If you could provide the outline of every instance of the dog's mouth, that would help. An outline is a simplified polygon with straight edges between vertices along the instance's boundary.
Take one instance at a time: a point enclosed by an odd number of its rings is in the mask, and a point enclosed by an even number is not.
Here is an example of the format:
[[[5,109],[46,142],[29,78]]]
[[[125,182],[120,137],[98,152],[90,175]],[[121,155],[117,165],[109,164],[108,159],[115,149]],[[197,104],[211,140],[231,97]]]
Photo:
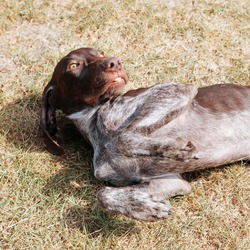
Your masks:
[[[103,93],[100,97],[101,100],[108,99],[115,97],[121,94],[124,86],[126,85],[127,81],[127,77],[125,73],[117,73],[117,75],[111,78],[105,85],[105,87]]]
[[[127,80],[120,76],[117,77],[112,81],[107,84],[107,88],[108,86],[107,90],[111,90],[115,91],[117,88],[117,92],[120,88],[121,89],[126,85],[127,81]]]
[[[94,105],[99,102],[103,103],[111,99],[113,99],[121,94],[124,86],[125,86],[127,82],[127,78],[126,73],[122,71],[123,72],[117,72],[110,75],[105,79],[100,92],[96,95],[92,95],[86,98],[85,96],[84,101],[84,102],[88,104]]]
[[[125,71],[122,67],[121,63],[115,66],[117,66],[118,67],[102,69],[97,68],[98,70],[91,72],[90,73],[96,77],[90,78],[90,86],[89,91],[90,93],[86,95],[87,94],[83,93],[83,102],[89,105],[94,106],[99,103],[103,103],[109,100],[113,100],[118,96],[122,94],[123,89],[127,82],[127,75]],[[92,79],[92,84],[91,82]]]
[[[126,83],[125,79],[119,76],[113,80],[113,81],[114,84],[119,83],[117,84],[125,85]]]

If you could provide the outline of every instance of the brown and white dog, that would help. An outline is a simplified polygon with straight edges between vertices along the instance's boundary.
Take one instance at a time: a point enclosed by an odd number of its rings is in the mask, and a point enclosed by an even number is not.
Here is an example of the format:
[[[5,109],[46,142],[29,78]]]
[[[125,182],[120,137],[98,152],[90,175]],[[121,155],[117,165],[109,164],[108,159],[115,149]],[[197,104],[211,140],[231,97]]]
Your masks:
[[[181,173],[219,166],[248,158],[250,154],[250,88],[231,84],[221,84],[200,88],[187,84],[165,83],[146,88],[130,91],[121,96],[122,90],[127,81],[126,74],[123,69],[120,60],[114,57],[106,57],[101,51],[90,48],[81,48],[71,52],[58,63],[55,69],[51,80],[46,87],[43,94],[43,103],[41,115],[41,124],[48,147],[55,153],[62,153],[62,149],[57,145],[53,138],[57,130],[55,113],[56,109],[60,109],[75,123],[82,135],[90,141],[94,150],[93,163],[95,177],[119,187],[106,187],[99,191],[97,195],[98,201],[104,210],[120,212],[133,218],[150,221],[167,218],[172,208],[165,198],[190,192],[190,185],[179,175]]]

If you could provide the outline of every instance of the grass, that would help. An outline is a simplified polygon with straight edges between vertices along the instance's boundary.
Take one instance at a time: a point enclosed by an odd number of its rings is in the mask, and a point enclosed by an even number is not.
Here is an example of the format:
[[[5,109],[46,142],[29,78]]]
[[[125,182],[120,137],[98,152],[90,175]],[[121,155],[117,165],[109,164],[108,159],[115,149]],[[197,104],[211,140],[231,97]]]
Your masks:
[[[95,194],[98,189],[106,184],[93,179],[91,163],[91,150],[80,139],[73,141],[65,140],[66,154],[62,157],[53,156],[45,151],[41,134],[39,130],[39,117],[42,90],[49,80],[55,65],[60,58],[73,49],[84,46],[89,46],[101,49],[108,54],[121,57],[130,79],[127,89],[151,85],[159,82],[170,81],[193,84],[200,86],[224,82],[245,85],[249,84],[250,74],[250,9],[248,0],[222,1],[218,0],[172,1],[135,0],[115,1],[70,1],[2,0],[0,4],[0,144],[0,249],[184,249],[206,249],[245,250],[250,249],[250,229],[249,209],[250,205],[249,166],[245,163],[240,163],[213,170],[204,171],[188,175],[193,191],[190,195],[170,200],[175,212],[168,220],[152,223],[134,221],[120,215],[106,214],[102,212],[96,203]]]

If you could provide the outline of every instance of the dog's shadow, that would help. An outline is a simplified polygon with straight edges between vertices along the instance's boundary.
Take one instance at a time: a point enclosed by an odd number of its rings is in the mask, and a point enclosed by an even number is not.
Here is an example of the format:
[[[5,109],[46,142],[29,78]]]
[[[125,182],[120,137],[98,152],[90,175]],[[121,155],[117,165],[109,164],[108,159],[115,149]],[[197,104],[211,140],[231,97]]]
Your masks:
[[[62,223],[69,228],[77,229],[94,237],[98,237],[99,235],[103,235],[107,236],[111,234],[118,236],[124,235],[124,233],[130,233],[136,230],[135,222],[127,219],[122,220],[122,217],[114,214],[107,214],[101,210],[97,203],[96,193],[104,184],[95,179],[89,166],[83,166],[81,162],[75,162],[76,166],[71,166],[58,172],[49,179],[43,190],[43,193],[48,196],[53,196],[55,193],[61,197],[69,198],[72,199],[72,205],[65,209],[62,215]]]
[[[92,157],[93,153],[92,148],[83,138],[73,124],[60,114],[58,120],[60,141],[65,152],[63,156],[52,156],[52,161],[54,158],[55,164],[60,164],[60,170],[50,177],[42,191],[47,196],[52,197],[55,193],[61,197],[67,197],[72,196],[80,204],[70,206],[65,209],[62,218],[62,222],[65,226],[83,231],[95,237],[101,234],[104,235],[114,234],[118,236],[130,232],[134,232],[136,229],[134,221],[129,220],[110,214],[108,215],[101,210],[96,201],[96,191],[106,184],[94,178],[92,166]],[[0,112],[0,135],[10,147],[14,146],[15,149],[31,153],[35,153],[39,152],[44,153],[46,149],[44,144],[42,132],[39,125],[39,121],[41,104],[41,97],[38,95],[31,95],[26,98],[20,99],[1,107]]]
[[[54,193],[66,198],[73,197],[73,203],[77,203],[64,210],[62,221],[67,227],[80,230],[92,237],[97,237],[101,235],[109,236],[111,234],[115,234],[117,237],[128,233],[132,233],[137,230],[135,222],[127,219],[122,220],[122,217],[114,214],[108,214],[102,211],[97,203],[96,194],[98,190],[106,184],[96,179],[93,174],[92,161],[92,148],[82,139],[76,138],[78,139],[65,146],[64,148],[66,152],[64,156],[60,158],[60,164],[66,167],[60,171],[59,171],[48,180],[46,185],[44,188],[43,193],[49,196],[53,196]],[[64,131],[70,128],[73,129],[73,127],[67,125]],[[69,134],[67,137],[69,140]]]
[[[39,135],[39,109],[41,101],[41,98],[34,94],[27,97],[23,99],[18,99],[12,102],[5,105],[6,106],[0,105],[0,133],[10,145],[14,145],[16,149],[26,150],[29,152],[38,152],[43,150],[43,143]]]
[[[90,209],[87,209],[80,206],[73,206],[65,212],[64,216],[64,220],[70,228],[75,228],[82,231],[87,233],[89,237],[97,237],[101,235],[107,237],[111,235],[114,235],[119,237],[125,234],[129,234],[138,233],[138,229],[135,222],[127,219],[122,220],[115,215],[108,215],[102,212],[95,206]]]

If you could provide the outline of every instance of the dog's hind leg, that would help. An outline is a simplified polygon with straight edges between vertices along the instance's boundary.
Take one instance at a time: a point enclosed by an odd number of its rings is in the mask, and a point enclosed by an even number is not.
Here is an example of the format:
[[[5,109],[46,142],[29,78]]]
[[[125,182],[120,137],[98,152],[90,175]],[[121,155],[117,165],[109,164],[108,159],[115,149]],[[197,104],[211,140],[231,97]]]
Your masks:
[[[169,202],[164,199],[166,198],[178,195],[183,195],[189,193],[191,189],[189,184],[184,180],[183,180],[179,174],[169,174],[163,177],[165,178],[152,179],[146,182],[140,184],[124,187],[114,188],[116,187],[106,187],[101,190],[97,193],[97,197],[99,202],[101,206],[105,211],[109,211],[118,212],[135,219],[147,221],[154,221],[167,218],[171,211],[171,206]]]

